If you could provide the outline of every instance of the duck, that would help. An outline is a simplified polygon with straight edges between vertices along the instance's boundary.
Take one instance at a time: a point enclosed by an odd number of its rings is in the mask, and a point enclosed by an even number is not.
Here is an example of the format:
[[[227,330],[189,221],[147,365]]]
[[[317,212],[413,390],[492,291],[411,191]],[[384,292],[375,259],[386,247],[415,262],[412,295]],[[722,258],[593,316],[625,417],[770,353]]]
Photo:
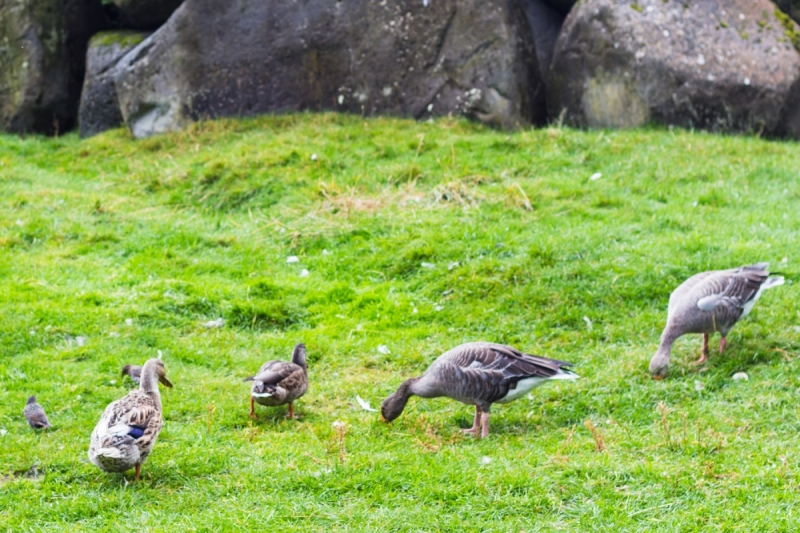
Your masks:
[[[160,359],[154,358],[148,360],[143,366],[139,388],[130,392],[125,396],[109,404],[105,409],[98,423],[92,432],[88,454],[90,461],[102,470],[108,472],[124,472],[135,467],[135,479],[139,481],[141,467],[153,448],[159,433],[163,426],[161,395],[159,389],[159,382],[168,387],[174,386],[166,375],[164,362]]]
[[[748,316],[763,291],[784,284],[784,276],[770,276],[767,261],[731,269],[708,271],[694,275],[678,286],[671,294],[669,299],[666,325],[662,333],[659,346],[649,365],[650,375],[659,381],[667,376],[672,346],[679,337],[691,333],[699,333],[703,335],[702,353],[696,364],[703,364],[708,360],[710,335],[716,332],[720,332],[719,353],[723,353],[727,345],[727,335],[738,321]]]
[[[31,428],[35,430],[42,429],[47,429],[51,427],[45,412],[41,405],[36,401],[36,397],[33,395],[28,398],[25,408],[23,409],[23,413]]]
[[[134,381],[137,385],[140,384],[142,368],[143,367],[127,364],[123,366],[120,376],[128,375],[132,381]]]
[[[296,418],[293,403],[307,392],[308,386],[308,372],[306,347],[302,342],[294,346],[291,362],[275,360],[269,361],[263,364],[256,375],[244,379],[245,382],[252,382],[250,397],[250,418],[257,419],[255,408],[255,403],[266,406],[278,406],[288,404],[288,418]]]
[[[447,397],[466,404],[475,406],[475,414],[472,427],[463,431],[482,439],[489,435],[489,417],[492,404],[497,403],[504,404],[520,398],[536,387],[553,380],[574,380],[580,376],[570,370],[571,363],[524,353],[511,346],[488,342],[470,342],[451,349],[440,355],[421,376],[405,380],[397,390],[383,401],[380,409],[382,420],[392,422],[402,413],[410,397],[415,395],[424,398]]]

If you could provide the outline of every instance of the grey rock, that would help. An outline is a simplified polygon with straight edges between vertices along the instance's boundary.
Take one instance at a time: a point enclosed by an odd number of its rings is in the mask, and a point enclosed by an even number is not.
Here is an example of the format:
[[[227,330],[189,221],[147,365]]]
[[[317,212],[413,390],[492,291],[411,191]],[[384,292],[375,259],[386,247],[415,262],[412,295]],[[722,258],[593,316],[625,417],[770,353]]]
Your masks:
[[[728,132],[747,132],[796,135],[800,128],[800,120],[791,121],[785,107],[797,99],[800,75],[800,56],[786,36],[786,29],[774,14],[774,5],[768,0],[695,0],[690,3],[656,0],[623,1],[619,0],[582,0],[569,14],[557,42],[548,82],[548,105],[552,117],[563,113],[567,123],[582,127],[636,127],[652,122]]]
[[[173,12],[179,7],[183,0],[113,0],[113,4],[117,7],[121,25],[126,28],[141,30],[154,30],[167,21]]]
[[[530,122],[532,90],[539,81],[528,59],[534,55],[533,38],[519,2],[502,0],[433,0],[426,4],[418,0],[333,2],[328,0],[277,1],[233,3],[210,0],[186,0],[162,27],[121,60],[117,69],[117,91],[124,120],[137,138],[184,127],[189,122],[203,118],[305,110],[331,110],[368,115],[385,114],[424,118],[443,115],[463,115],[506,128]]]
[[[79,129],[81,137],[88,137],[123,125],[124,121],[119,107],[114,80],[114,69],[119,59],[145,39],[147,34],[128,31],[106,32],[95,35],[89,45],[86,57],[86,70],[79,110]]]
[[[0,5],[0,130],[15,132],[32,132],[53,133],[70,129],[75,122],[84,70],[86,46],[91,35],[100,29],[104,23],[100,0],[1,0]]]

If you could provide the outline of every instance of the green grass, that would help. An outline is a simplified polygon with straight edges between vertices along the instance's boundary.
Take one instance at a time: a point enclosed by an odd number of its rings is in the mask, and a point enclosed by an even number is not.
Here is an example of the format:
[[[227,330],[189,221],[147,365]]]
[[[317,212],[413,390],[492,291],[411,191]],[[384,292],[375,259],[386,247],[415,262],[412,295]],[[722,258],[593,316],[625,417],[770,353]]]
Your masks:
[[[428,123],[324,114],[201,123],[184,132],[135,142],[118,130],[82,142],[73,134],[59,139],[0,137],[0,424],[0,529],[15,531],[429,531],[793,531],[800,525],[798,514],[798,289],[792,278],[798,256],[800,152],[796,144],[668,130],[582,132],[556,128],[505,134],[454,120]],[[442,350],[470,340],[492,340],[575,363],[582,380],[539,388],[531,396],[492,411],[492,436],[481,442],[459,435],[471,422],[471,408],[448,400],[415,400],[391,427],[357,406],[356,394],[377,406],[403,379],[420,373]],[[749,318],[733,329],[728,352],[698,369],[690,364],[699,353],[699,336],[686,336],[675,345],[671,375],[665,382],[650,381],[646,367],[657,346],[670,290],[694,272],[763,260],[788,275],[787,285],[765,293]],[[129,390],[118,374],[124,362],[141,363],[161,350],[175,388],[164,392],[165,426],[137,484],[127,475],[103,474],[85,459],[90,434],[105,405]],[[285,409],[260,408],[257,423],[247,418],[248,385],[240,381],[272,357],[287,358],[300,340],[309,347],[311,390],[297,405],[301,420],[284,421]],[[20,415],[28,394],[37,394],[56,429],[34,435]],[[209,330],[202,323],[221,317],[226,326]],[[598,452],[592,426],[606,448]],[[741,370],[750,381],[731,380]]]

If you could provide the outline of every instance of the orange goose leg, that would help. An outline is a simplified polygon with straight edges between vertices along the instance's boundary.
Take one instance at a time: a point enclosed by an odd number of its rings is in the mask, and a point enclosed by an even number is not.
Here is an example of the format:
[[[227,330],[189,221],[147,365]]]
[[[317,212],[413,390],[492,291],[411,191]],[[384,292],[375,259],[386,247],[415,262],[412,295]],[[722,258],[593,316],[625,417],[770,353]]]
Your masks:
[[[481,417],[481,425],[482,429],[481,434],[481,438],[486,438],[489,434],[489,412],[482,412]]]
[[[476,436],[479,436],[481,416],[481,411],[480,407],[476,405],[475,410],[474,422],[472,428],[462,430],[463,432],[468,434],[472,434]]]
[[[703,335],[703,344],[701,357],[693,364],[700,365],[704,363],[708,360],[708,354],[709,350],[708,346],[709,340],[709,334],[705,333]]]

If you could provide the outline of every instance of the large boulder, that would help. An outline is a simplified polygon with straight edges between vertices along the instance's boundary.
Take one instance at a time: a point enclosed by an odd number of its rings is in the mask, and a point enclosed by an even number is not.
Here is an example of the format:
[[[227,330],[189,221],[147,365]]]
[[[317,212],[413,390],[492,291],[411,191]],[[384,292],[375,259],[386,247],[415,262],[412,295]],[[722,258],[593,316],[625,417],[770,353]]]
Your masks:
[[[114,68],[119,60],[123,56],[146,38],[146,34],[129,31],[119,31],[115,32],[104,32],[96,35],[91,39],[86,56],[86,71],[79,108],[79,131],[81,137],[88,137],[122,125],[124,121],[119,107],[114,80]]]
[[[550,114],[554,117],[562,114],[568,123],[583,127],[636,127],[652,122],[730,132],[754,132],[770,134],[793,134],[793,125],[787,123],[787,107],[796,97],[800,68],[800,53],[793,47],[791,36],[798,28],[785,17],[776,17],[774,5],[768,0],[695,0],[688,2],[653,0],[582,0],[570,12],[557,42],[548,85]]]
[[[112,0],[113,5],[117,8],[117,15],[120,25],[125,28],[144,30],[154,30],[167,21],[173,12],[179,7],[183,0]]]
[[[69,129],[74,125],[83,78],[86,46],[91,36],[104,24],[100,0],[0,0],[0,130],[15,132],[33,132],[52,133]]]
[[[533,86],[540,81],[528,61],[534,54],[531,32],[518,1],[498,0],[349,0],[345,2],[324,0],[221,2],[217,0],[186,0],[161,28],[121,60],[117,69],[117,91],[124,119],[136,138],[175,129],[200,118],[304,110],[333,110],[362,114],[392,114],[422,118],[435,115],[464,114],[506,128],[530,122]]]

